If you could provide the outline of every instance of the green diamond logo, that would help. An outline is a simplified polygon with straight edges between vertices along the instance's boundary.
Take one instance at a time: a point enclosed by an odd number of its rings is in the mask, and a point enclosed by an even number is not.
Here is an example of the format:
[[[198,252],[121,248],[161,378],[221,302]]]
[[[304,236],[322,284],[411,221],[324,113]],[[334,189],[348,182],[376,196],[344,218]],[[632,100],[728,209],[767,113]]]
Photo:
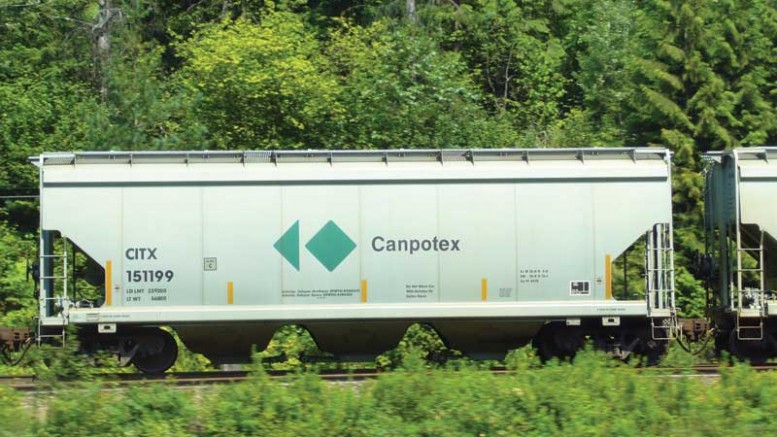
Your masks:
[[[317,234],[312,237],[305,247],[327,270],[332,271],[355,249],[356,245],[334,222],[330,220],[321,228]]]
[[[299,249],[299,221],[296,221],[280,238],[273,246],[298,272],[300,270]]]

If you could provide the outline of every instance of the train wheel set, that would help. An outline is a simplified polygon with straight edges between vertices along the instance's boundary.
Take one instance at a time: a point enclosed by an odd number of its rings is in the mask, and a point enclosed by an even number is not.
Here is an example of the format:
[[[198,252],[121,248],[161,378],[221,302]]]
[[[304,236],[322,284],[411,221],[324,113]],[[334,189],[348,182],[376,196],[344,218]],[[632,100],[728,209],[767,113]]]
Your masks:
[[[163,372],[175,363],[178,352],[171,328],[191,351],[203,354],[215,364],[248,362],[254,349],[263,350],[279,327],[299,324],[307,329],[321,350],[340,360],[368,360],[396,346],[410,325],[421,322],[432,327],[449,347],[475,359],[500,359],[509,350],[532,342],[542,359],[572,357],[587,341],[623,360],[638,354],[655,363],[680,330],[676,306],[672,205],[671,152],[658,148],[459,150],[175,152],[108,152],[46,153],[29,159],[40,171],[39,341],[63,341],[67,327],[73,324],[86,350],[112,350],[122,363],[149,373]],[[777,148],[764,147],[709,154],[705,158],[705,272],[710,289],[708,322],[714,327],[716,347],[757,362],[777,355]],[[77,279],[93,284],[91,294],[76,289]],[[91,273],[78,279],[74,263],[81,259],[78,271]]]

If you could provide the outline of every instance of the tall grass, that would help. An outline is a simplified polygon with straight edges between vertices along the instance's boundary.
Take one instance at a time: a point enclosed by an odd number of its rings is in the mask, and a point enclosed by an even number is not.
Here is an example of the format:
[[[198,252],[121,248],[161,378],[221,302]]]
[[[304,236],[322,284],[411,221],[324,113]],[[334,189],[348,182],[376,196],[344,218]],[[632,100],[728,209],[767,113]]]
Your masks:
[[[270,379],[259,367],[249,381],[194,391],[159,385],[111,390],[92,382],[78,388],[59,389],[43,410],[23,405],[31,403],[10,390],[0,388],[0,435],[89,436],[443,436],[712,436],[758,432],[770,436],[777,425],[777,373],[757,373],[745,364],[723,369],[720,379],[677,378],[659,369],[641,370],[626,366],[598,353],[586,351],[578,355],[574,364],[552,363],[539,367],[529,353],[515,353],[509,363],[514,372],[500,376],[464,365],[457,369],[430,369],[421,359],[408,358],[400,369],[359,384],[330,384],[311,374],[299,374],[283,380]]]

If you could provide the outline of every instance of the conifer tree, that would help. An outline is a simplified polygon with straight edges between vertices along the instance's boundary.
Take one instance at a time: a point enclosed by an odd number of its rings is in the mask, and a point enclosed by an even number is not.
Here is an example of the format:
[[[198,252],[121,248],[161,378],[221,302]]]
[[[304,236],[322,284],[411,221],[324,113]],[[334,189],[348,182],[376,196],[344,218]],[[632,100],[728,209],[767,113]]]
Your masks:
[[[639,143],[667,146],[674,151],[674,206],[679,265],[678,280],[683,298],[693,300],[701,294],[701,286],[684,276],[694,253],[704,248],[701,234],[703,185],[700,174],[702,168],[699,153],[748,145],[758,145],[777,138],[777,121],[775,117],[774,60],[765,53],[775,53],[776,8],[767,1],[756,0],[741,2],[732,1],[710,2],[702,0],[653,0],[645,4],[637,18],[641,51],[633,59],[634,77],[638,91],[630,109],[632,113],[630,129]]]

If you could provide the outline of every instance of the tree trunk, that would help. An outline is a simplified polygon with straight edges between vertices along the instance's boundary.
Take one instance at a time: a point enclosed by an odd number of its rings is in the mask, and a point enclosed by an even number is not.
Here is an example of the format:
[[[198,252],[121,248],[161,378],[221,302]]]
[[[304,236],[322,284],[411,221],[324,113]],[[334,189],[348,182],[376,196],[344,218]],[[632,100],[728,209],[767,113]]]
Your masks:
[[[406,15],[410,22],[415,23],[417,22],[416,7],[416,5],[415,0],[406,0]]]

